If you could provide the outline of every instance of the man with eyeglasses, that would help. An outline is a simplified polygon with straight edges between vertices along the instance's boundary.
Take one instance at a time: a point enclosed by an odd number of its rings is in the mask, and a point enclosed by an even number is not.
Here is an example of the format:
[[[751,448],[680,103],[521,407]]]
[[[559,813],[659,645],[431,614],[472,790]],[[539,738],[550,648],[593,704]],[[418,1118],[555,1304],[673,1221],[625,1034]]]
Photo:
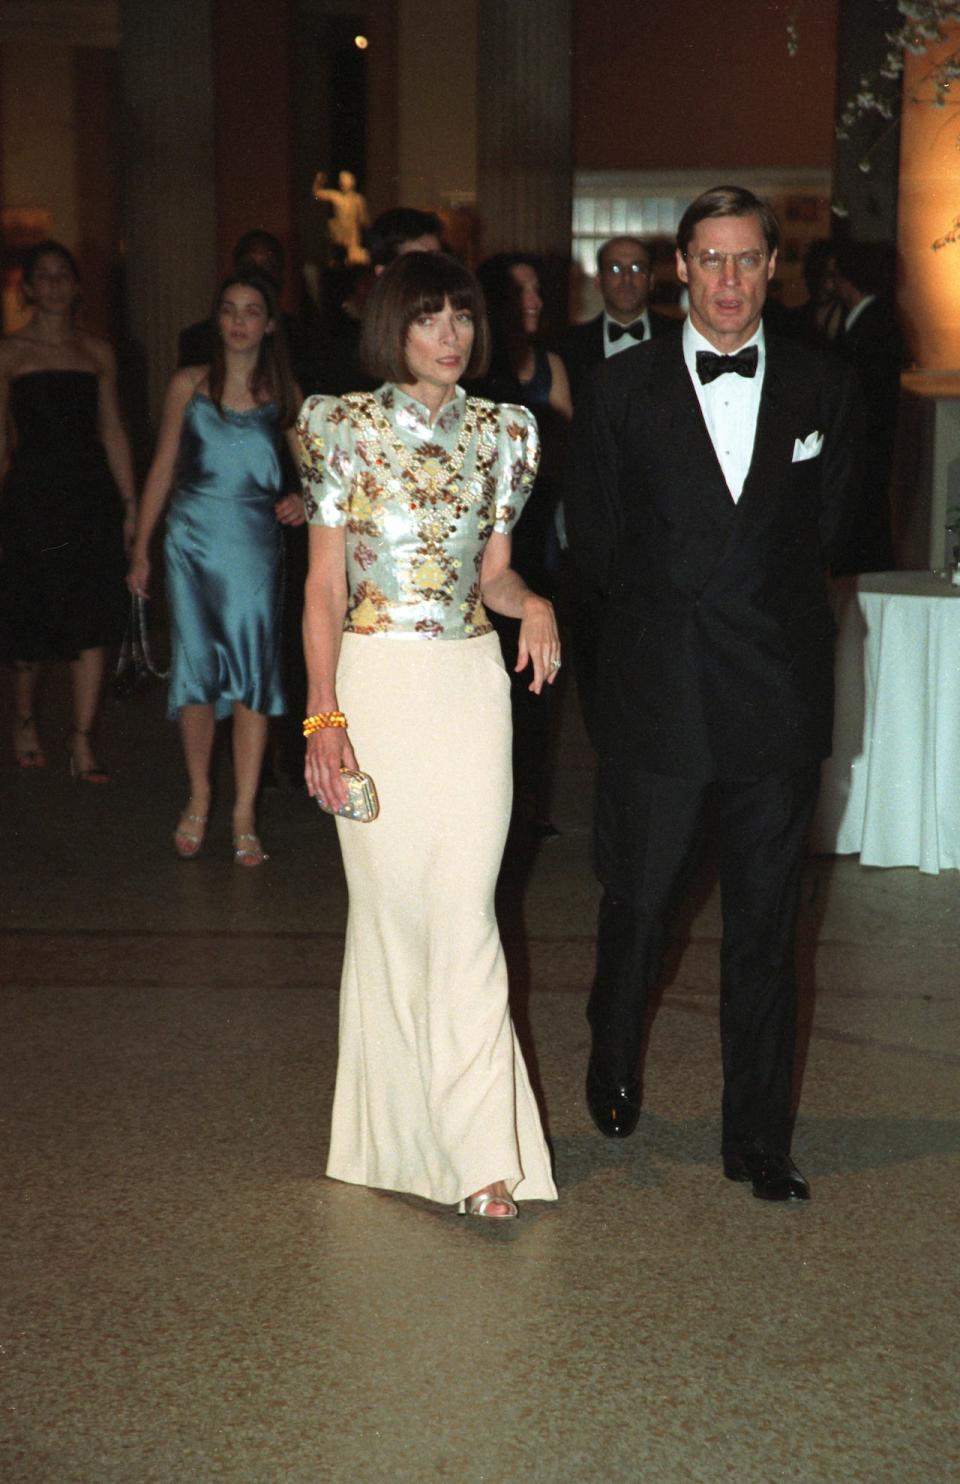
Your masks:
[[[596,283],[602,296],[604,308],[601,314],[583,324],[570,327],[561,347],[561,354],[568,371],[574,397],[592,366],[654,336],[679,330],[679,321],[647,308],[652,270],[651,254],[647,245],[635,236],[618,236],[607,241],[598,249]]]
[[[678,230],[676,272],[689,291],[690,315],[680,337],[656,340],[593,374],[578,407],[574,435],[577,470],[566,508],[573,559],[606,597],[593,735],[599,752],[594,857],[604,891],[599,912],[596,977],[588,1008],[592,1045],[587,1077],[587,1103],[597,1127],[612,1139],[632,1134],[640,1113],[639,1061],[645,1010],[659,976],[668,911],[708,823],[717,842],[723,921],[720,1010],[723,1081],[721,1156],[725,1176],[751,1185],[755,1196],[772,1201],[806,1200],[810,1187],[790,1158],[796,997],[795,932],[802,869],[822,761],[831,747],[834,626],[823,574],[844,533],[862,459],[863,410],[851,370],[817,348],[765,335],[761,315],[779,244],[779,227],[768,205],[739,187],[721,187],[703,194],[686,210]]]
[[[680,333],[680,321],[648,308],[652,271],[650,248],[637,237],[625,235],[609,239],[598,249],[596,283],[605,304],[602,313],[583,324],[571,327],[561,346],[561,356],[566,366],[574,402],[592,368],[656,336]],[[565,574],[563,607],[580,703],[588,726],[595,706],[599,637],[603,613],[603,598],[579,579],[569,566]]]

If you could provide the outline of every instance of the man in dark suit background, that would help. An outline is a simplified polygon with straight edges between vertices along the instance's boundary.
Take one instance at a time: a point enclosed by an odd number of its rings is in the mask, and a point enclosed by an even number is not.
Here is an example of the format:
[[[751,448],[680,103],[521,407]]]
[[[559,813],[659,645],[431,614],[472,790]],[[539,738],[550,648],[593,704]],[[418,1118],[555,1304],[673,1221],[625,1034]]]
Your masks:
[[[863,418],[853,373],[815,348],[766,336],[760,318],[777,257],[780,230],[770,209],[746,190],[723,186],[700,197],[686,211],[678,229],[677,272],[689,291],[690,313],[681,335],[650,340],[594,372],[578,406],[574,432],[576,475],[567,503],[567,527],[573,559],[606,597],[594,731],[599,753],[595,833],[596,868],[604,889],[599,915],[596,977],[588,1008],[592,1045],[587,1081],[588,1108],[601,1131],[614,1138],[633,1133],[640,1111],[639,1057],[646,1004],[659,975],[668,909],[709,817],[718,839],[723,916],[721,964],[722,1156],[724,1173],[768,1200],[807,1199],[810,1188],[789,1157],[796,1006],[795,929],[803,858],[819,782],[819,764],[831,749],[833,623],[823,571],[844,530],[850,495],[858,480]]]
[[[680,321],[648,309],[652,267],[650,250],[642,240],[628,235],[611,238],[598,249],[596,282],[603,298],[604,310],[590,321],[571,327],[562,342],[561,355],[567,369],[574,402],[592,368],[654,336],[680,332]],[[603,597],[568,567],[564,585],[563,610],[576,679],[578,694],[589,733],[595,706],[598,643],[603,613]]]
[[[568,372],[574,397],[591,367],[643,340],[679,328],[679,321],[647,308],[653,262],[647,245],[635,236],[617,236],[605,242],[598,251],[596,283],[603,299],[604,310],[589,322],[571,327],[562,343],[561,355]]]
[[[905,348],[884,274],[885,243],[837,243],[832,263],[837,293],[846,311],[843,327],[834,343],[838,352],[855,370],[863,392],[867,419],[867,438],[863,478],[849,535],[831,565],[835,576],[895,568],[890,501],[890,485],[894,459],[901,372],[906,362]]]

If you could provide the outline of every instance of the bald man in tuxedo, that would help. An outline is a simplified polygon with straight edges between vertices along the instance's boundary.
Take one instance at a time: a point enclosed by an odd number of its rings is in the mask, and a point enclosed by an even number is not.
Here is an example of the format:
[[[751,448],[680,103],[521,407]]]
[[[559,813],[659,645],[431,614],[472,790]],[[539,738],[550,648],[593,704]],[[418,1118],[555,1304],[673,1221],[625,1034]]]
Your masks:
[[[598,249],[596,283],[603,300],[603,311],[594,318],[569,330],[561,346],[561,354],[568,371],[574,397],[592,367],[651,337],[679,331],[680,321],[649,309],[648,302],[652,272],[650,249],[641,239],[631,236],[618,236],[608,240]]]

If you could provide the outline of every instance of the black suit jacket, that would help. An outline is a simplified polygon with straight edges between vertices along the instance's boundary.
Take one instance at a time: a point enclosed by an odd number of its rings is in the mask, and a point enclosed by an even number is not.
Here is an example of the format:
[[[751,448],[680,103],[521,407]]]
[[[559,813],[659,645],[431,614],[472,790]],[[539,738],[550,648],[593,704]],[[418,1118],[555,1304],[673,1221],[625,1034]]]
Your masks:
[[[867,305],[849,329],[845,327],[834,343],[837,353],[856,371],[864,394],[870,430],[869,446],[872,450],[877,439],[882,442],[890,460],[894,443],[900,386],[900,376],[906,360],[905,348],[893,308],[888,302],[878,298]]]
[[[901,372],[906,360],[904,343],[892,305],[880,297],[867,305],[849,328],[845,327],[834,343],[835,351],[854,369],[864,396],[867,435],[863,477],[856,516],[844,547],[836,554],[832,570],[838,575],[868,571],[889,570],[895,566],[889,497],[897,430]]]
[[[565,508],[572,557],[587,581],[606,594],[593,736],[602,754],[628,757],[651,771],[694,778],[750,779],[803,766],[829,754],[831,744],[834,625],[824,583],[824,569],[845,528],[848,508],[858,482],[863,437],[862,406],[854,377],[846,367],[812,347],[767,336],[767,358],[752,460],[739,503],[735,503],[723,478],[683,356],[682,336],[653,339],[596,368],[579,403],[574,428],[575,471]],[[815,458],[794,461],[795,443],[822,432],[822,451]]]
[[[603,332],[603,312],[590,321],[570,327],[560,348],[560,353],[569,376],[572,395],[576,396],[591,368],[605,360]],[[682,320],[669,317],[648,309],[650,324],[650,338],[679,332],[682,326]]]

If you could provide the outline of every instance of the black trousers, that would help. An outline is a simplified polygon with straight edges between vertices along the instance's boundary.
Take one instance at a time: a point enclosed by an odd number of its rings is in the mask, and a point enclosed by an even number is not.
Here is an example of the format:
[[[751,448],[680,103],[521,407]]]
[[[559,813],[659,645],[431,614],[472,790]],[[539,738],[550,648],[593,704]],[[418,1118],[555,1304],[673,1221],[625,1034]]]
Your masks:
[[[668,913],[709,821],[718,841],[723,922],[720,1027],[724,1083],[722,1113],[724,1154],[759,1140],[781,1153],[789,1150],[796,1013],[795,936],[801,874],[819,783],[819,764],[753,781],[700,781],[653,774],[618,759],[602,758],[598,772],[595,836],[596,871],[604,890],[599,912],[596,977],[587,1012],[593,1034],[594,1066],[616,1081],[636,1077],[647,1001],[660,973]]]
[[[588,735],[592,738],[596,714],[596,703],[598,656],[604,612],[603,598],[584,583],[567,557],[563,564],[560,594],[560,611],[562,623],[565,654],[572,658],[579,702]]]

